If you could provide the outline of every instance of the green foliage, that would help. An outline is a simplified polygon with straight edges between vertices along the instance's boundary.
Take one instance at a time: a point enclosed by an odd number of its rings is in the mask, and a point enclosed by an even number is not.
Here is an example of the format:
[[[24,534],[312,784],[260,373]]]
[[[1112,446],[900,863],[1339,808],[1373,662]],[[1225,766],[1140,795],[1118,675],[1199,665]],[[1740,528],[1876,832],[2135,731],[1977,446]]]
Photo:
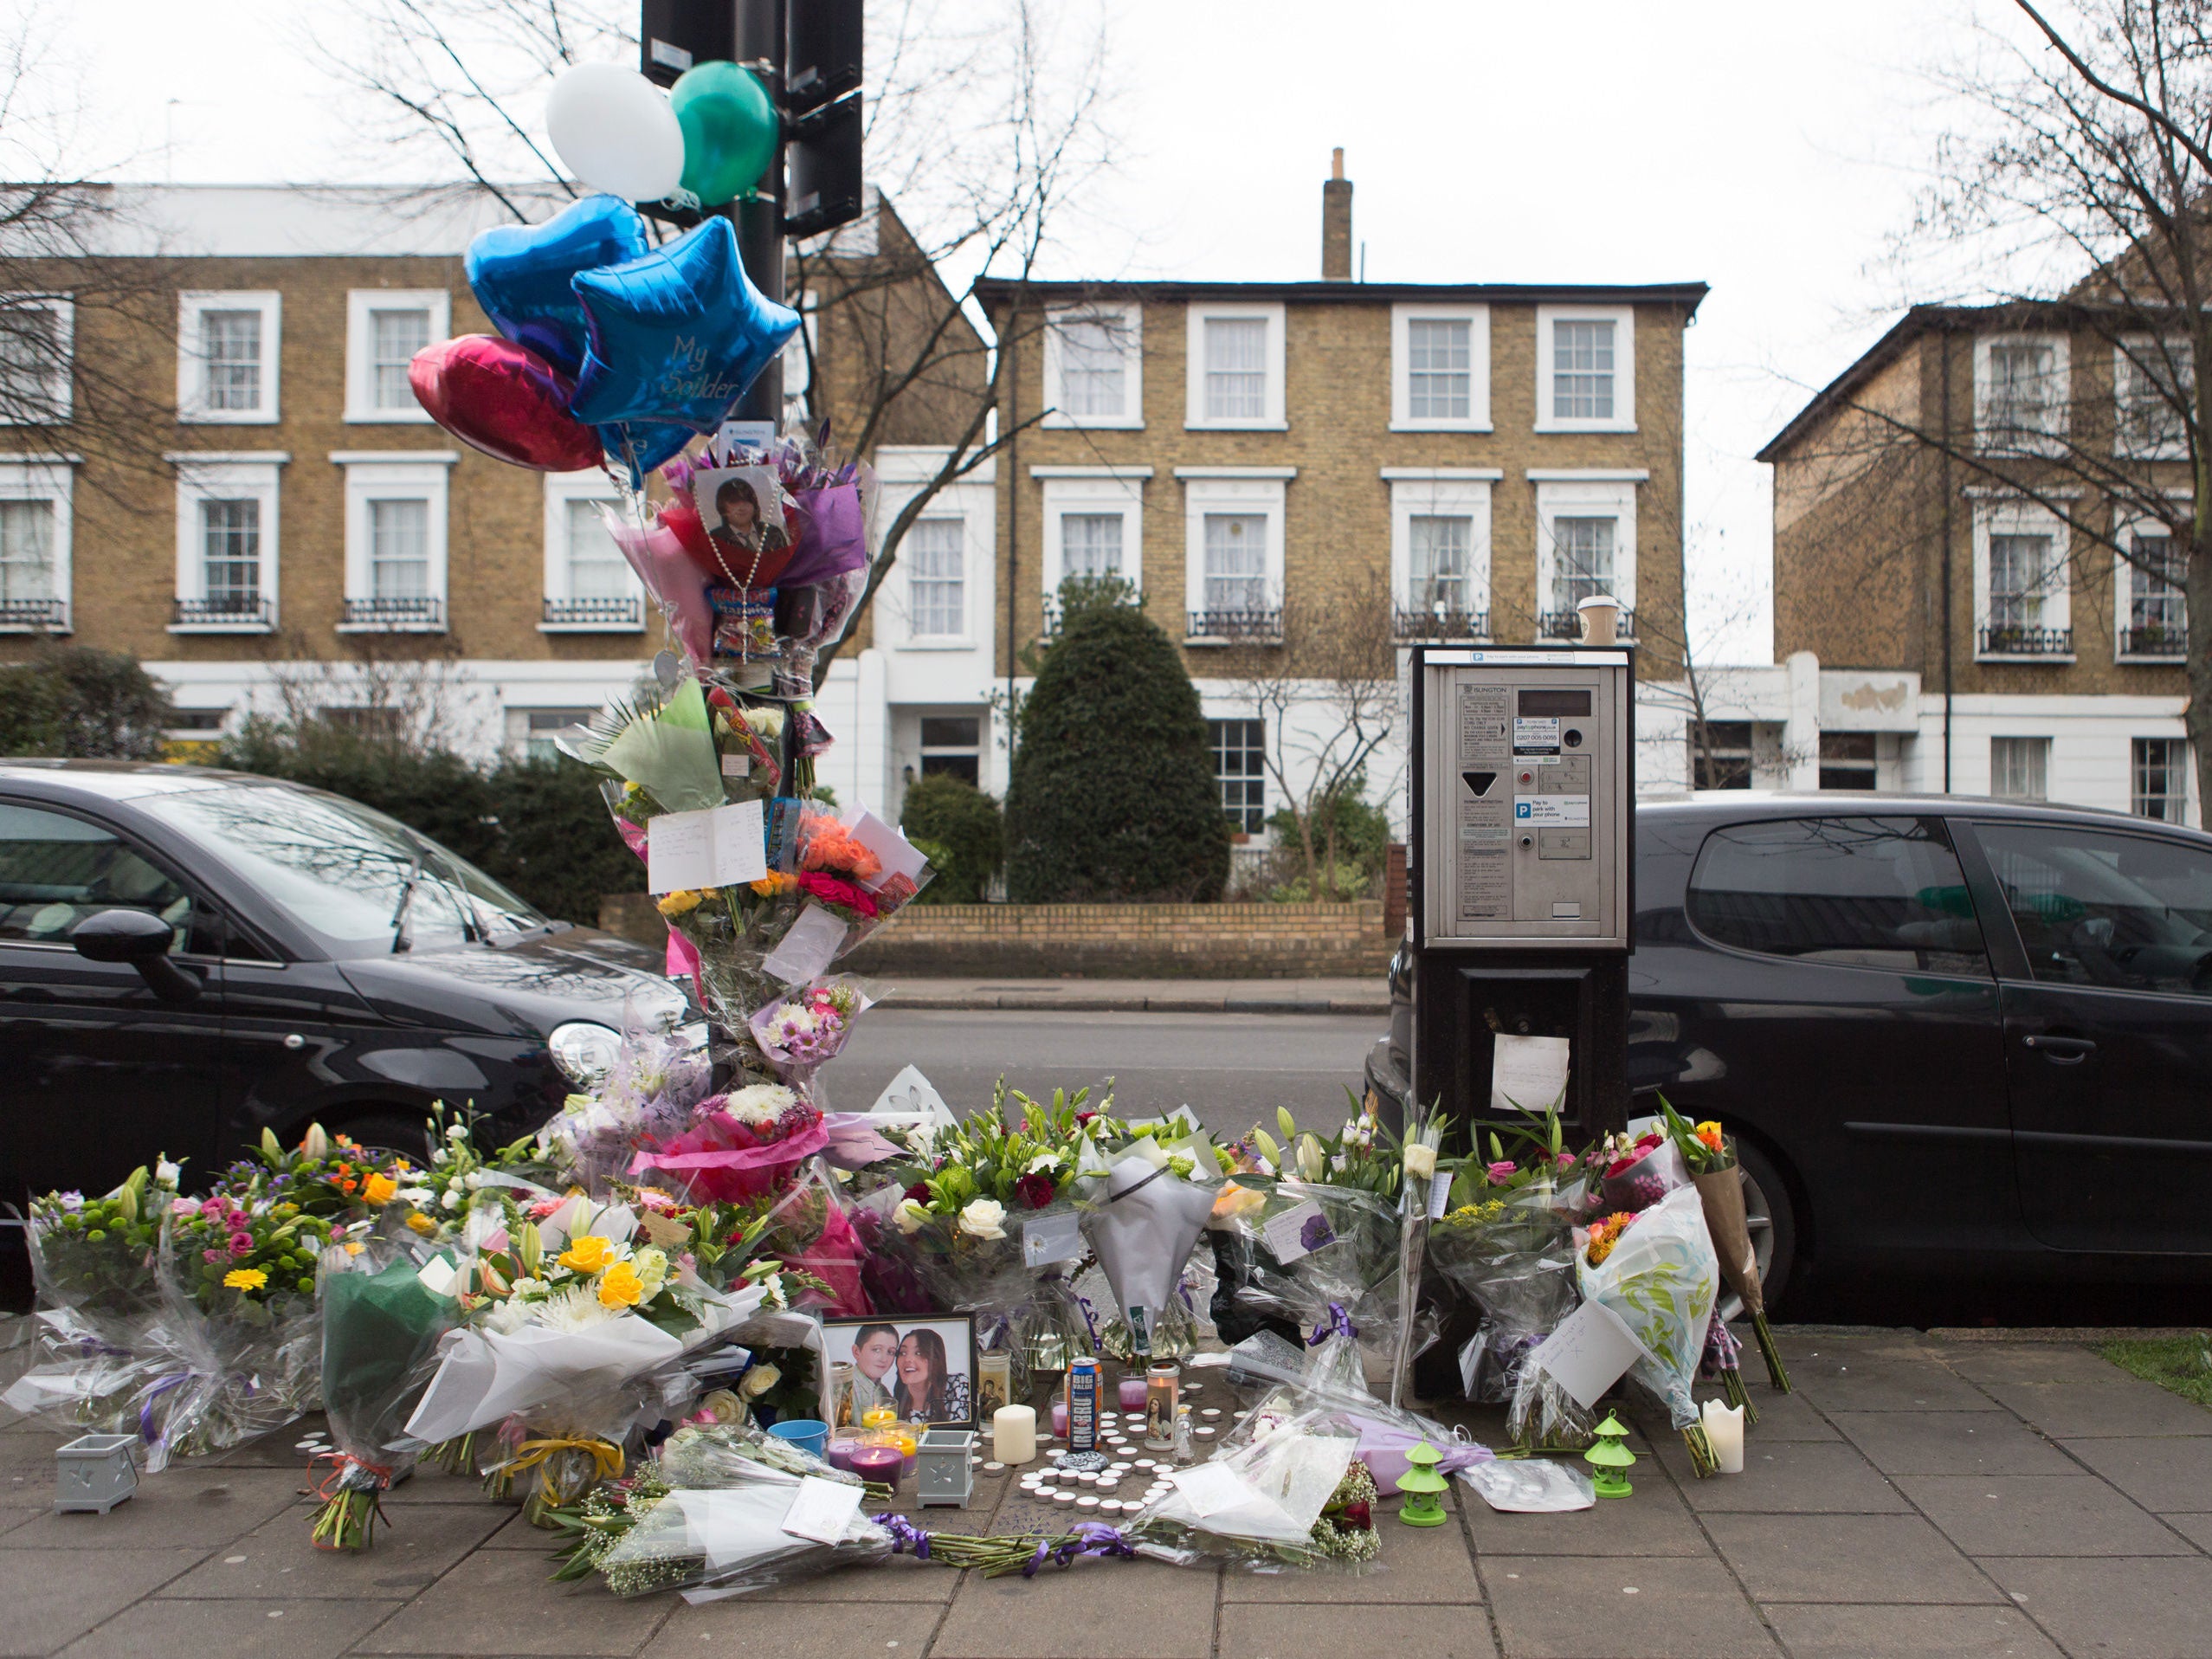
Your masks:
[[[956,775],[938,773],[921,777],[907,788],[901,810],[901,830],[930,857],[936,874],[918,901],[925,903],[980,903],[1004,853],[1004,825],[999,803]]]
[[[1054,594],[1051,606],[1057,617],[1056,638],[1025,643],[1019,654],[1020,665],[1026,673],[1035,675],[1052,647],[1077,617],[1098,610],[1130,609],[1142,610],[1145,597],[1138,585],[1118,575],[1079,576],[1065,577]]]
[[[1009,898],[1021,902],[1209,900],[1218,896],[1228,872],[1229,828],[1222,810],[1198,697],[1169,637],[1136,607],[1118,604],[1081,607],[1066,619],[1017,717],[1018,739],[1005,805]]]
[[[492,875],[553,917],[596,926],[602,895],[645,890],[646,867],[622,841],[609,817],[597,775],[577,760],[558,758],[507,759],[487,779],[497,823],[497,853],[484,867]]]
[[[1311,811],[1314,855],[1322,868],[1319,882],[1310,879],[1304,867],[1304,848],[1295,810],[1286,807],[1272,814],[1268,821],[1280,850],[1276,866],[1287,875],[1267,895],[1277,902],[1308,902],[1314,898],[1313,888],[1321,887],[1321,900],[1342,901],[1368,897],[1386,866],[1390,832],[1387,811],[1364,800],[1364,773],[1349,778],[1343,788],[1318,800]],[[1330,836],[1334,832],[1336,868],[1332,882],[1328,870]]]
[[[164,752],[164,730],[172,716],[164,691],[132,655],[81,646],[44,646],[24,662],[0,667],[0,755],[159,760]]]
[[[2185,1335],[2144,1339],[2122,1339],[2106,1343],[2097,1350],[2102,1357],[2122,1369],[2207,1407],[2212,1407],[2212,1339],[2200,1332]]]

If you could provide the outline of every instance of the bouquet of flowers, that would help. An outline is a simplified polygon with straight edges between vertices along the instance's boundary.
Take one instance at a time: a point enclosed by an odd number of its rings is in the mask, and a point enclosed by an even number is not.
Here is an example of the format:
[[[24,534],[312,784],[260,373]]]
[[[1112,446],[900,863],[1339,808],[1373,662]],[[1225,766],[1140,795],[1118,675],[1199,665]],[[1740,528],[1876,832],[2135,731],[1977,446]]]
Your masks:
[[[691,1111],[688,1126],[674,1134],[648,1139],[632,1157],[631,1178],[645,1178],[682,1198],[695,1202],[745,1203],[785,1188],[805,1160],[822,1151],[829,1139],[821,1113],[796,1090],[781,1083],[757,1082],[702,1101]]]
[[[1718,1121],[1707,1120],[1691,1126],[1662,1096],[1660,1101],[1666,1131],[1689,1168],[1691,1181],[1698,1190],[1724,1281],[1737,1293],[1751,1318],[1756,1340],[1774,1387],[1790,1392],[1790,1382],[1764,1314],[1762,1281],[1750,1237],[1743,1193],[1743,1179],[1734,1146]],[[1748,1398],[1735,1400],[1750,1410]],[[1725,1327],[1715,1320],[1725,1337]]]
[[[816,1073],[841,1050],[855,1019],[873,1003],[855,978],[842,976],[815,982],[764,1006],[751,1017],[751,1029],[763,1055],[788,1084],[811,1090]]]
[[[1661,1400],[1688,1445],[1699,1475],[1710,1474],[1714,1463],[1693,1393],[1720,1281],[1717,1261],[1696,1190],[1685,1185],[1642,1211],[1617,1211],[1576,1234],[1578,1283],[1583,1300],[1602,1303],[1620,1317],[1645,1349],[1628,1372]]]
[[[674,1589],[693,1604],[804,1580],[842,1566],[880,1563],[893,1553],[893,1538],[887,1528],[854,1507],[830,1531],[830,1542],[785,1530],[808,1478],[758,1479],[704,1487],[674,1486],[665,1470],[647,1469],[619,1488],[601,1488],[573,1514],[562,1514],[569,1543],[558,1578],[573,1580],[597,1572],[612,1594],[627,1598]]]
[[[1261,1206],[1229,1222],[1244,1240],[1232,1295],[1236,1303],[1280,1333],[1318,1349],[1334,1335],[1345,1340],[1330,1349],[1369,1390],[1387,1396],[1400,1349],[1400,1320],[1406,1315],[1399,1275],[1402,1229],[1396,1204],[1379,1191],[1285,1179],[1277,1182]]]
[[[1596,1199],[1603,1212],[1637,1212],[1653,1206],[1668,1193],[1690,1185],[1688,1171],[1674,1142],[1661,1130],[1653,1129],[1633,1139],[1624,1134],[1611,1135],[1600,1147],[1598,1159],[1601,1167]]]
[[[1338,1429],[1328,1409],[1289,1410],[1272,1401],[1248,1417],[1208,1462],[1171,1475],[1170,1491],[1145,1507],[1121,1533],[1139,1554],[1183,1565],[1218,1559],[1260,1572],[1358,1562],[1364,1557],[1345,1549],[1332,1523],[1326,1537],[1317,1533],[1325,1512],[1338,1504],[1358,1446],[1357,1436]]]
[[[627,1174],[633,1157],[659,1137],[680,1133],[710,1088],[711,1065],[706,1053],[674,1033],[633,1029],[627,1032],[609,1074],[592,1092],[569,1094],[562,1110],[539,1132],[539,1146],[559,1181],[603,1197]]]

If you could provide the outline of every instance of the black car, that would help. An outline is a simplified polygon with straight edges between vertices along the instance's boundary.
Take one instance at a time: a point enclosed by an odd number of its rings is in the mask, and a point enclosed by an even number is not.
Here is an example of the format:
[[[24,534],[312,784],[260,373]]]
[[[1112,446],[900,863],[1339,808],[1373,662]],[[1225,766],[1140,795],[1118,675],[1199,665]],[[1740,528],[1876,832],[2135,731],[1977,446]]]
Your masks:
[[[1738,1139],[1770,1302],[1812,1261],[1829,1273],[2157,1281],[2212,1277],[2212,836],[2112,813],[1959,797],[1717,791],[1638,806],[1628,1077],[1643,1100],[1657,1089],[1687,1116],[1719,1118]],[[1368,1060],[1368,1082],[1390,1109],[1403,1110],[1410,1040],[1409,976],[1402,953],[1393,966],[1393,1028]]]
[[[21,1205],[29,1193],[57,1187],[102,1191],[159,1152],[204,1175],[272,1130],[288,1145],[313,1120],[373,1145],[422,1147],[425,1110],[435,1101],[475,1110],[501,1138],[529,1132],[610,1061],[625,1020],[674,1023],[688,1007],[655,951],[547,918],[455,855],[385,816],[328,793],[263,778],[156,764],[0,761],[0,1199]],[[9,1276],[20,1290],[20,1246],[10,1244]]]

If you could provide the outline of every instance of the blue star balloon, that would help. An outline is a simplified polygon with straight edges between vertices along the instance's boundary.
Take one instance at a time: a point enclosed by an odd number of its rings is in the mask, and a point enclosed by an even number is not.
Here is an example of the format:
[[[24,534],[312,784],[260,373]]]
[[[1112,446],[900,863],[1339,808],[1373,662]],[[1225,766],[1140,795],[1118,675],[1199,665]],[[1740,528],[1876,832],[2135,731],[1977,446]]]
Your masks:
[[[651,243],[643,220],[629,203],[604,193],[580,199],[540,226],[499,226],[479,234],[470,243],[465,260],[465,274],[480,307],[503,336],[537,352],[568,378],[574,378],[583,364],[587,320],[571,284],[577,272],[633,261],[651,251]]]
[[[729,410],[800,326],[798,313],[761,295],[743,268],[732,223],[718,217],[703,223],[663,249],[625,263],[579,273],[572,282],[588,320],[588,345],[571,409],[577,418],[594,425],[636,421],[674,422],[706,434],[715,430]]]
[[[627,424],[611,424],[595,429],[611,465],[628,470],[633,488],[643,488],[643,474],[657,468],[679,454],[697,434],[687,426],[655,423],[638,422]]]

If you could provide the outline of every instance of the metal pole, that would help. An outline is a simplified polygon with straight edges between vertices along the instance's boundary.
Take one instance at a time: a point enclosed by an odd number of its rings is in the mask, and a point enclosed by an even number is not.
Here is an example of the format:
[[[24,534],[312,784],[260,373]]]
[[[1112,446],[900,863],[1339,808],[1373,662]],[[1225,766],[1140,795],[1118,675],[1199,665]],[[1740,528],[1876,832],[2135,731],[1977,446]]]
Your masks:
[[[758,187],[758,199],[736,202],[719,210],[734,221],[743,266],[761,294],[780,303],[784,300],[784,244],[782,225],[785,152],[780,139]],[[785,0],[736,0],[736,57],[762,75],[779,111],[783,106],[782,68],[785,49]],[[771,361],[731,413],[733,419],[780,422],[783,410],[783,374],[780,357]]]

